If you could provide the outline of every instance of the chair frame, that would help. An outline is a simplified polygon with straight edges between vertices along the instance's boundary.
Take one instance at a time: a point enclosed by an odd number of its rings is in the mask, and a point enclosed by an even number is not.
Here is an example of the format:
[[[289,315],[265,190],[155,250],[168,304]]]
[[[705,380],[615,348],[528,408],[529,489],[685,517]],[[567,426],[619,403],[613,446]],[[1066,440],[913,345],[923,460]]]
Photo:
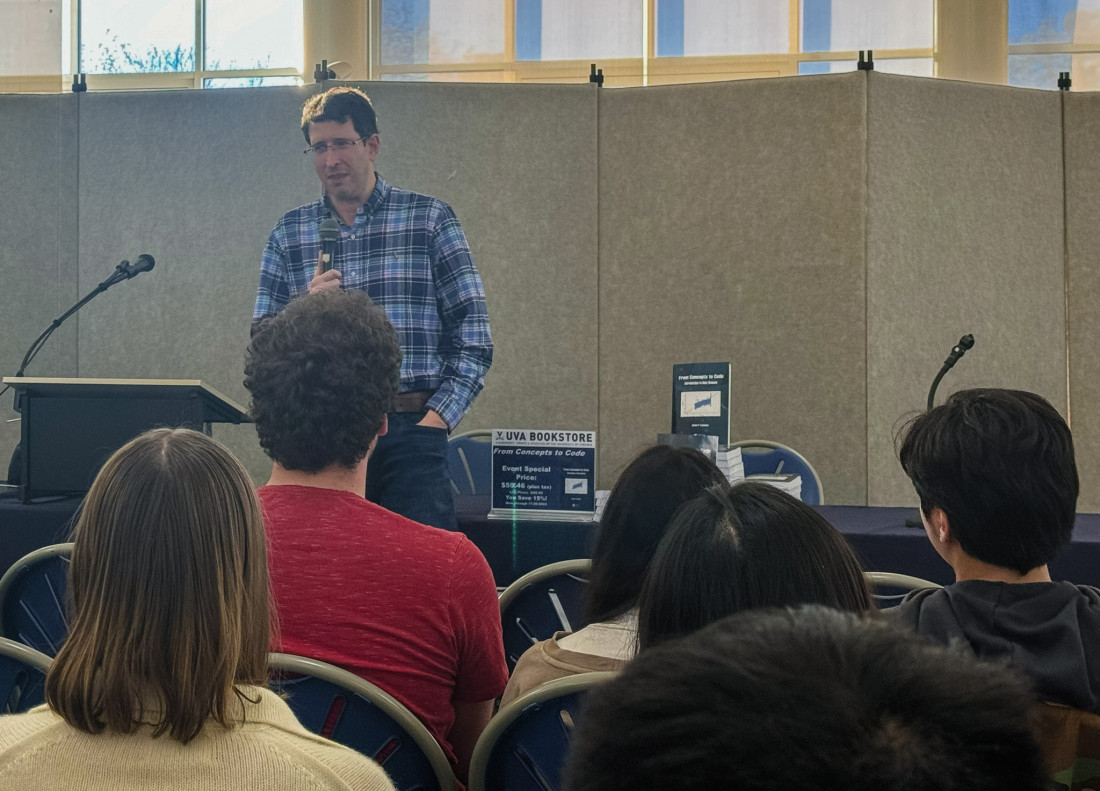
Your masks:
[[[468,791],[488,791],[485,784],[491,756],[500,739],[516,721],[522,717],[526,710],[534,704],[541,704],[559,697],[591,689],[619,675],[614,671],[593,671],[554,679],[538,686],[522,695],[500,709],[480,735],[472,753],[469,776]]]
[[[45,654],[10,638],[0,637],[0,656],[13,659],[41,672],[45,676],[48,672],[53,660]]]
[[[805,456],[792,448],[783,444],[769,440],[757,439],[751,439],[737,441],[729,444],[728,449],[739,448],[743,449],[756,447],[781,450],[792,454],[802,460],[811,473],[818,490],[818,505],[825,504],[824,489],[818,472]]]
[[[591,558],[577,558],[559,561],[542,566],[524,574],[506,587],[499,597],[499,601],[502,617],[507,607],[530,585],[558,576],[575,574],[580,575],[587,575],[591,568]]]
[[[381,688],[346,670],[321,661],[297,655],[271,651],[268,656],[269,673],[275,671],[314,677],[346,689],[367,699],[401,726],[426,757],[432,768],[442,791],[453,791],[457,789],[456,780],[449,761],[442,749],[425,725],[400,702]]]
[[[452,435],[448,438],[448,444],[456,440],[465,439],[472,439],[491,438],[493,432],[488,429],[476,429]],[[467,460],[465,454],[459,453],[459,458],[461,462],[469,483],[471,492],[476,492],[473,473]],[[461,493],[457,485],[451,479],[450,483],[454,493],[459,494]]]
[[[68,542],[49,545],[32,551],[13,563],[0,578],[0,637],[11,638],[7,633],[4,615],[7,599],[13,586],[24,574],[28,569],[41,562],[60,557],[71,559],[73,548],[73,542]],[[63,600],[57,602],[59,608],[64,612],[67,603]]]
[[[910,575],[892,572],[866,571],[863,577],[873,586],[891,586],[911,591],[929,588],[942,588],[942,585],[925,579]]]

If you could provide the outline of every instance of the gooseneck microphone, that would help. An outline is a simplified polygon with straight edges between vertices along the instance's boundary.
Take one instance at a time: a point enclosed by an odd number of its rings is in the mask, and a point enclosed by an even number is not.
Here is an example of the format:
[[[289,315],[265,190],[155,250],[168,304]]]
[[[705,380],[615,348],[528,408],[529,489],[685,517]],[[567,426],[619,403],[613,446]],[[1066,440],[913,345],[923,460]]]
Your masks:
[[[120,266],[125,263],[126,267],[127,280],[143,272],[152,270],[155,265],[155,260],[150,254],[141,254],[133,264],[130,264],[124,260]]]
[[[963,336],[953,348],[946,359],[941,369],[933,381],[928,394],[927,405],[927,409],[930,410],[934,407],[934,397],[939,384],[943,377],[956,363],[965,353],[973,347],[975,342],[973,334],[968,334]]]
[[[937,388],[944,375],[951,369],[966,352],[973,347],[975,342],[972,334],[965,334],[952,349],[940,370],[934,379],[930,388],[927,399],[927,410],[931,411],[934,406],[934,400]],[[923,524],[919,513],[915,516],[906,518],[905,523],[907,527],[921,528]]]
[[[320,236],[322,251],[320,270],[321,274],[331,269],[333,255],[340,235],[338,222],[330,213],[321,223],[319,232]]]
[[[152,270],[155,264],[154,258],[148,254],[141,254],[132,265],[129,261],[124,260],[117,265],[113,274],[101,283],[91,292],[51,323],[47,328],[30,346],[15,376],[19,377],[23,376],[25,370],[53,332],[68,318],[96,296],[121,281],[130,279],[143,272]]]

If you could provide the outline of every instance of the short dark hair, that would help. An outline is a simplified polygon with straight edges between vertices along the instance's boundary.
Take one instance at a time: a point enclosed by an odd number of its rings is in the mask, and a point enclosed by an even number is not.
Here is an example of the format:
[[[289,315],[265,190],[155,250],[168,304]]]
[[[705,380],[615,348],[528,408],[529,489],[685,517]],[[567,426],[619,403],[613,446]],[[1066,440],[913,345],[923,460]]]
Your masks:
[[[718,788],[758,791],[804,787],[856,791],[1038,791],[1046,786],[1045,767],[1027,720],[1032,697],[1023,681],[1007,669],[929,642],[882,619],[871,619],[818,606],[791,610],[761,610],[734,615],[692,635],[639,655],[616,677],[589,693],[565,771],[567,791],[711,791]]]
[[[309,125],[315,122],[325,122],[344,123],[350,119],[359,137],[366,138],[378,133],[377,117],[370,99],[364,92],[350,86],[338,86],[310,97],[303,106],[301,120],[301,128],[307,144],[311,143]]]
[[[247,352],[244,383],[251,395],[250,409],[262,447],[271,458],[286,469],[315,473],[333,464],[353,469],[366,455],[398,390],[401,352],[396,333],[383,311],[362,292],[335,290],[304,295],[291,301],[282,312],[258,324]]]
[[[711,487],[678,510],[658,548],[639,597],[639,648],[643,651],[669,639],[687,634],[730,614],[752,608],[820,604],[860,613],[876,609],[858,559],[842,534],[812,508],[769,484],[749,481],[726,487]]]
[[[624,470],[610,493],[599,526],[585,602],[586,622],[591,623],[610,620],[635,606],[646,570],[673,514],[680,505],[696,496],[707,486],[725,484],[725,478],[713,462],[697,450],[656,445],[644,450]]]
[[[898,434],[900,463],[914,486],[926,517],[936,507],[946,513],[952,533],[964,552],[982,562],[1024,573],[1048,563],[1071,539],[1079,487],[1071,431],[1064,420],[1047,400],[1031,392],[1000,389],[973,389],[956,392],[940,407],[918,414]]]

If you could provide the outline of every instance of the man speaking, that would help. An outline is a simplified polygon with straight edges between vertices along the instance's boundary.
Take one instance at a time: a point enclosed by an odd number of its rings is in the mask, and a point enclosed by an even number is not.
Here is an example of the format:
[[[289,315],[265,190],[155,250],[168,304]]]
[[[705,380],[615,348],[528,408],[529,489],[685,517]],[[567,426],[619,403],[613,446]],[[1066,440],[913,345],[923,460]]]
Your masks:
[[[375,112],[367,95],[351,87],[338,87],[310,98],[303,107],[301,126],[323,190],[322,198],[286,213],[274,228],[263,254],[253,325],[278,312],[294,297],[310,292],[338,288],[363,290],[382,307],[399,335],[403,354],[399,393],[388,416],[388,432],[380,437],[367,471],[366,498],[420,523],[451,529],[457,528],[446,462],[446,439],[480,391],[493,354],[484,289],[459,222],[450,206],[437,199],[391,186],[374,169],[380,145]]]

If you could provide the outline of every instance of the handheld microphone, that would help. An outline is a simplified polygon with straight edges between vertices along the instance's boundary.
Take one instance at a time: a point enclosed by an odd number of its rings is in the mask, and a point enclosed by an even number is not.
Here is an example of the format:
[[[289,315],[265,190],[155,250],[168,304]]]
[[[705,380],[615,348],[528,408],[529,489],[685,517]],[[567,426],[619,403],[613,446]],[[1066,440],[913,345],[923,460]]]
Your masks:
[[[320,226],[320,235],[322,250],[321,265],[320,269],[321,273],[327,272],[331,269],[332,259],[340,235],[338,222],[329,214],[323,221]]]

